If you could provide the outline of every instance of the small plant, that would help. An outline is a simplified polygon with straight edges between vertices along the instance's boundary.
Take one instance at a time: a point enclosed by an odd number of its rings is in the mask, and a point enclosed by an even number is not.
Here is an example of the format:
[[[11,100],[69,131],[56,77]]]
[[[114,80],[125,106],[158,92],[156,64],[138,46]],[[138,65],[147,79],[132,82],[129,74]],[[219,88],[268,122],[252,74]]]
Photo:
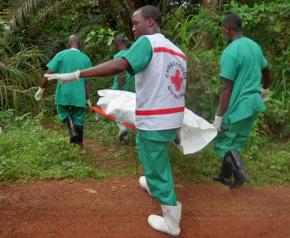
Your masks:
[[[2,115],[6,113],[0,113],[0,124],[3,125],[3,133],[0,134],[0,182],[39,179],[55,179],[66,178],[83,179],[92,177],[95,178],[99,178],[104,176],[106,174],[90,166],[81,152],[80,154],[80,148],[69,143],[66,137],[54,131],[42,128],[42,126],[28,114],[21,117],[15,117],[12,123],[7,121],[7,117]],[[6,115],[10,115],[11,120],[12,111],[8,111]]]

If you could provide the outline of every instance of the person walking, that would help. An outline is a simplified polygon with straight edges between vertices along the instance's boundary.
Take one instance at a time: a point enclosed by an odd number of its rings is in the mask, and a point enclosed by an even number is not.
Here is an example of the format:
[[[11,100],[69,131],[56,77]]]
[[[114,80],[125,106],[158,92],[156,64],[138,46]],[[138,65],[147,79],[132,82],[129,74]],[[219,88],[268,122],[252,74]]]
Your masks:
[[[59,74],[45,75],[50,80],[60,78],[64,82],[76,80],[80,77],[102,77],[120,73],[126,70],[133,75],[135,75],[136,97],[136,121],[137,133],[136,137],[138,154],[141,162],[143,164],[145,176],[139,177],[139,184],[144,189],[153,197],[157,199],[161,205],[163,216],[155,215],[150,215],[148,218],[149,225],[154,229],[176,236],[180,234],[180,224],[182,205],[177,201],[172,171],[168,153],[169,142],[173,141],[176,137],[177,129],[182,126],[185,107],[185,101],[184,97],[185,93],[187,74],[186,56],[183,52],[162,34],[160,29],[161,23],[161,15],[158,9],[151,5],[147,5],[136,10],[132,15],[133,31],[134,36],[138,38],[128,50],[120,59],[112,60],[88,69],[66,74]]]
[[[85,117],[86,104],[91,107],[90,98],[90,81],[86,78],[80,78],[80,80],[68,84],[64,84],[59,80],[57,84],[55,99],[56,108],[60,120],[66,123],[69,132],[70,142],[83,146],[83,128]],[[46,73],[66,73],[88,68],[92,66],[89,58],[87,55],[80,51],[80,36],[73,35],[68,38],[68,48],[56,54],[47,65],[48,69]],[[48,86],[49,82],[45,76],[42,81],[41,85],[35,95],[35,98],[38,102],[42,97],[44,90]]]
[[[132,75],[127,71],[126,71],[115,75],[112,87],[112,89],[117,90],[121,90],[131,92],[135,92],[135,79],[133,75]],[[115,37],[113,41],[115,47],[118,52],[114,55],[113,59],[119,59],[123,57],[123,56],[127,51],[128,50],[127,43],[123,36],[119,35],[120,36]],[[119,140],[122,141],[128,137],[129,129],[125,126],[118,122],[116,122],[117,125],[119,129],[118,136]]]
[[[213,123],[219,132],[213,143],[215,151],[222,159],[221,173],[213,179],[227,185],[232,189],[238,188],[250,179],[246,171],[241,157],[241,153],[244,149],[249,137],[251,129],[255,122],[259,113],[265,110],[265,106],[264,102],[268,97],[270,81],[270,75],[267,61],[263,54],[261,47],[255,42],[249,38],[245,37],[242,32],[242,21],[238,15],[234,14],[226,15],[222,23],[222,31],[226,39],[229,40],[229,44],[224,50],[221,56],[220,65],[220,71],[219,75],[223,82],[222,88],[220,94],[219,106]],[[261,80],[263,76],[262,89],[261,87]]]

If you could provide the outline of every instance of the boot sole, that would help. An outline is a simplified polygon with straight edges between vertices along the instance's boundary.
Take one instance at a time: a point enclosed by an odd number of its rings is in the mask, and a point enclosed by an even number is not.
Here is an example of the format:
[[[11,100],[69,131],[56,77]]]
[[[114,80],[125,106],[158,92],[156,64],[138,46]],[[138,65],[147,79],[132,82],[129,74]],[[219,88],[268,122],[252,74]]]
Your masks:
[[[231,190],[241,188],[239,187],[244,186],[242,185],[251,179],[248,177],[244,177],[246,178],[240,178],[240,179],[236,181],[235,180],[231,186],[230,184],[230,188]]]
[[[230,186],[232,183],[233,182],[229,179],[224,178],[220,178],[216,176],[214,177],[213,178],[214,181],[222,183],[223,185]]]

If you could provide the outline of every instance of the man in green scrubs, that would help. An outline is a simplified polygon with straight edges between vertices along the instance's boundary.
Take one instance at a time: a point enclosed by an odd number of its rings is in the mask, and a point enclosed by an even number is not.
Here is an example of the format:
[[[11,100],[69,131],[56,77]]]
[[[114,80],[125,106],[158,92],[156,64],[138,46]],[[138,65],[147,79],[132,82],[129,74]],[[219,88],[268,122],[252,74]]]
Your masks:
[[[135,77],[132,75],[127,71],[115,75],[112,87],[112,89],[119,90],[121,90],[131,92],[135,92]],[[113,42],[115,46],[118,51],[119,52],[115,54],[113,58],[115,60],[122,58],[128,50],[126,41],[125,40],[120,34],[119,36],[115,37],[113,41]],[[125,126],[120,123],[117,122],[119,129],[118,137],[120,141],[122,141],[126,138],[128,137],[129,129]]]
[[[126,71],[119,74],[115,74],[113,84],[111,89],[120,90],[131,92],[135,92],[135,80],[134,76],[129,73],[130,72]],[[128,50],[126,40],[120,35],[116,37],[115,37],[113,41],[114,44],[118,52],[114,55],[113,59],[116,60],[122,58]]]
[[[245,170],[242,159],[240,155],[246,144],[251,130],[257,118],[258,113],[265,110],[264,100],[268,97],[268,89],[270,82],[270,76],[267,61],[264,56],[261,48],[256,42],[242,35],[242,22],[239,16],[232,14],[228,14],[225,18],[222,24],[222,30],[225,37],[229,40],[229,44],[224,50],[221,56],[220,67],[220,76],[223,81],[223,85],[221,91],[219,105],[215,118],[214,123],[219,132],[213,143],[215,151],[223,160],[221,171],[219,176],[214,177],[215,181],[219,181],[233,189],[241,186],[250,179]],[[263,83],[261,89],[261,79],[263,75]]]
[[[86,104],[90,105],[90,81],[84,77],[79,80],[69,84],[63,84],[60,79],[57,84],[55,100],[58,115],[60,120],[66,123],[69,131],[70,141],[72,143],[83,145],[83,128],[85,117]],[[69,49],[64,50],[56,54],[53,58],[47,65],[48,69],[47,73],[66,73],[84,69],[91,67],[91,62],[88,56],[79,50],[80,48],[80,37],[73,35],[69,37],[68,44]],[[35,96],[36,101],[40,100],[43,94],[44,90],[48,85],[49,82],[45,77]]]
[[[122,58],[105,62],[89,69],[60,75],[51,74],[45,75],[49,81],[60,77],[63,82],[73,82],[80,77],[102,77],[120,73],[126,70],[135,76],[136,84],[136,106],[137,148],[140,159],[144,167],[144,175],[139,178],[139,185],[160,202],[163,216],[155,215],[148,216],[148,224],[154,229],[176,236],[180,234],[180,224],[182,205],[177,200],[168,152],[169,143],[176,138],[177,129],[181,127],[183,120],[185,103],[184,98],[186,82],[186,56],[171,42],[162,35],[160,30],[161,20],[161,16],[159,11],[155,6],[148,5],[136,10],[132,17],[133,29],[133,33],[137,40],[123,56]],[[149,110],[143,105],[150,105]]]

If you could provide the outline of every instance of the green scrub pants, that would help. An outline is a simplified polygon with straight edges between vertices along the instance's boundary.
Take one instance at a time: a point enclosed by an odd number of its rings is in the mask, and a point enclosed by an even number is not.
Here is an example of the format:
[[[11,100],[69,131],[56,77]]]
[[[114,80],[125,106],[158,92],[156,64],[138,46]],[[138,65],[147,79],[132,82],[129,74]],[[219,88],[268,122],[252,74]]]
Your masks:
[[[85,114],[85,108],[83,107],[67,106],[59,105],[55,105],[57,106],[57,110],[58,116],[61,121],[63,121],[69,116],[71,116],[72,121],[74,125],[81,126],[85,125],[84,124]]]
[[[224,158],[225,154],[231,150],[234,150],[240,153],[243,151],[248,140],[250,133],[251,130],[257,118],[258,114],[258,113],[247,118],[237,122],[228,124],[223,124],[223,127],[228,129],[226,131],[219,133],[217,137],[214,139],[213,144],[215,150],[218,155],[222,158]]]
[[[174,182],[170,163],[168,153],[169,142],[174,140],[176,137],[177,129],[164,130],[160,131],[146,131],[137,129],[136,139],[137,151],[141,162],[144,168],[144,172],[149,189],[153,197],[155,197],[161,204],[166,205],[176,206],[176,195],[174,187]]]

